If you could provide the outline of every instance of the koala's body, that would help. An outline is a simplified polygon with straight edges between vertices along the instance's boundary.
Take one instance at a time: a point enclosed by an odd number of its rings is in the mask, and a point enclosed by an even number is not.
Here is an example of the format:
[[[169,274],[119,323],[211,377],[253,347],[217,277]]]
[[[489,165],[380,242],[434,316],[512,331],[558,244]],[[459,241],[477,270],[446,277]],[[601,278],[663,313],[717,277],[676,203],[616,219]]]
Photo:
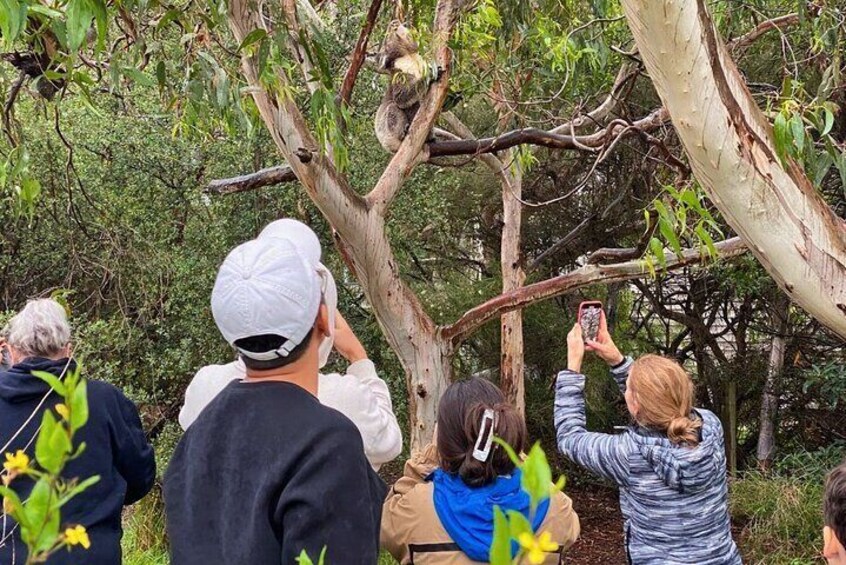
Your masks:
[[[383,148],[392,153],[398,150],[419,107],[420,102],[427,92],[430,82],[428,64],[418,52],[418,45],[411,35],[410,30],[398,22],[393,22],[390,27],[378,60],[379,72],[390,74],[390,81],[375,117],[375,128],[376,136]]]

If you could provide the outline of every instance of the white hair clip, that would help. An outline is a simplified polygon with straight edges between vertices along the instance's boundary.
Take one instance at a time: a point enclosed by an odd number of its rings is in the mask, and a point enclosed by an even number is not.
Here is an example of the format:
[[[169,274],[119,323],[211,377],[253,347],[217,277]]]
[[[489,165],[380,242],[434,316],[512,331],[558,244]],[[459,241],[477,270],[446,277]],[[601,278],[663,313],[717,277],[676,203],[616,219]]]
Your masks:
[[[479,434],[477,438],[472,456],[475,459],[481,462],[486,462],[490,455],[496,423],[496,415],[492,409],[485,409],[480,424]],[[490,422],[489,429],[484,447],[480,449],[480,445],[485,435],[486,422]]]

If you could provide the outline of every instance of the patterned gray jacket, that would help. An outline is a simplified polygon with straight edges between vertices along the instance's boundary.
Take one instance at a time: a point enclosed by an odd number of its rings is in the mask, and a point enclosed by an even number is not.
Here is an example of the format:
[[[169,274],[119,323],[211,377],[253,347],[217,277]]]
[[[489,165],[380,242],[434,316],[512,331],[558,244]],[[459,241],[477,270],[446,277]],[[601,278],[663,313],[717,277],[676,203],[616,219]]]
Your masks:
[[[703,420],[700,444],[694,448],[673,445],[665,435],[642,427],[630,427],[620,434],[593,433],[586,430],[584,391],[585,375],[563,370],[557,377],[554,415],[559,449],[570,460],[617,484],[619,488],[629,562],[634,565],[740,565],[741,557],[731,535],[727,499],[727,481],[723,431],[720,421],[713,413],[699,408],[693,411]],[[633,359],[628,358],[611,372],[621,391],[625,392],[626,380]]]

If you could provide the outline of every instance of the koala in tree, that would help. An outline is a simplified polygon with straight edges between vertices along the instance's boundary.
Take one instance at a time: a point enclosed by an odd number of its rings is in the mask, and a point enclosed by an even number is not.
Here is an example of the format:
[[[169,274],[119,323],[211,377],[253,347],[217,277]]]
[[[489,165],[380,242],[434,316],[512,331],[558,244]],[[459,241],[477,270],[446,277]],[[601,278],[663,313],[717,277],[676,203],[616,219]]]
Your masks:
[[[375,132],[380,143],[389,152],[396,152],[407,134],[409,127],[433,79],[437,80],[438,76],[431,76],[429,65],[418,52],[418,46],[409,29],[397,20],[390,24],[384,43],[376,61],[377,72],[390,75],[390,81],[375,117]]]

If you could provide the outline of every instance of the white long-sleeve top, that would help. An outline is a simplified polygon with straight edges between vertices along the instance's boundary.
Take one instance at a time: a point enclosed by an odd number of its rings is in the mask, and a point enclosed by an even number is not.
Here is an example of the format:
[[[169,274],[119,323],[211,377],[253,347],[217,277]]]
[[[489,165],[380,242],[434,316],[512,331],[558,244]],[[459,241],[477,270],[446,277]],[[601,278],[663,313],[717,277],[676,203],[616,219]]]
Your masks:
[[[396,458],[402,452],[402,435],[392,405],[390,394],[387,385],[377,374],[374,364],[368,358],[349,364],[346,375],[336,373],[320,374],[318,381],[318,400],[324,405],[339,411],[349,418],[356,426],[361,434],[367,459],[376,471],[383,464]],[[181,427],[186,431],[209,403],[233,380],[246,378],[246,370],[242,360],[222,365],[211,365],[200,368],[185,391],[185,401],[178,418]]]

